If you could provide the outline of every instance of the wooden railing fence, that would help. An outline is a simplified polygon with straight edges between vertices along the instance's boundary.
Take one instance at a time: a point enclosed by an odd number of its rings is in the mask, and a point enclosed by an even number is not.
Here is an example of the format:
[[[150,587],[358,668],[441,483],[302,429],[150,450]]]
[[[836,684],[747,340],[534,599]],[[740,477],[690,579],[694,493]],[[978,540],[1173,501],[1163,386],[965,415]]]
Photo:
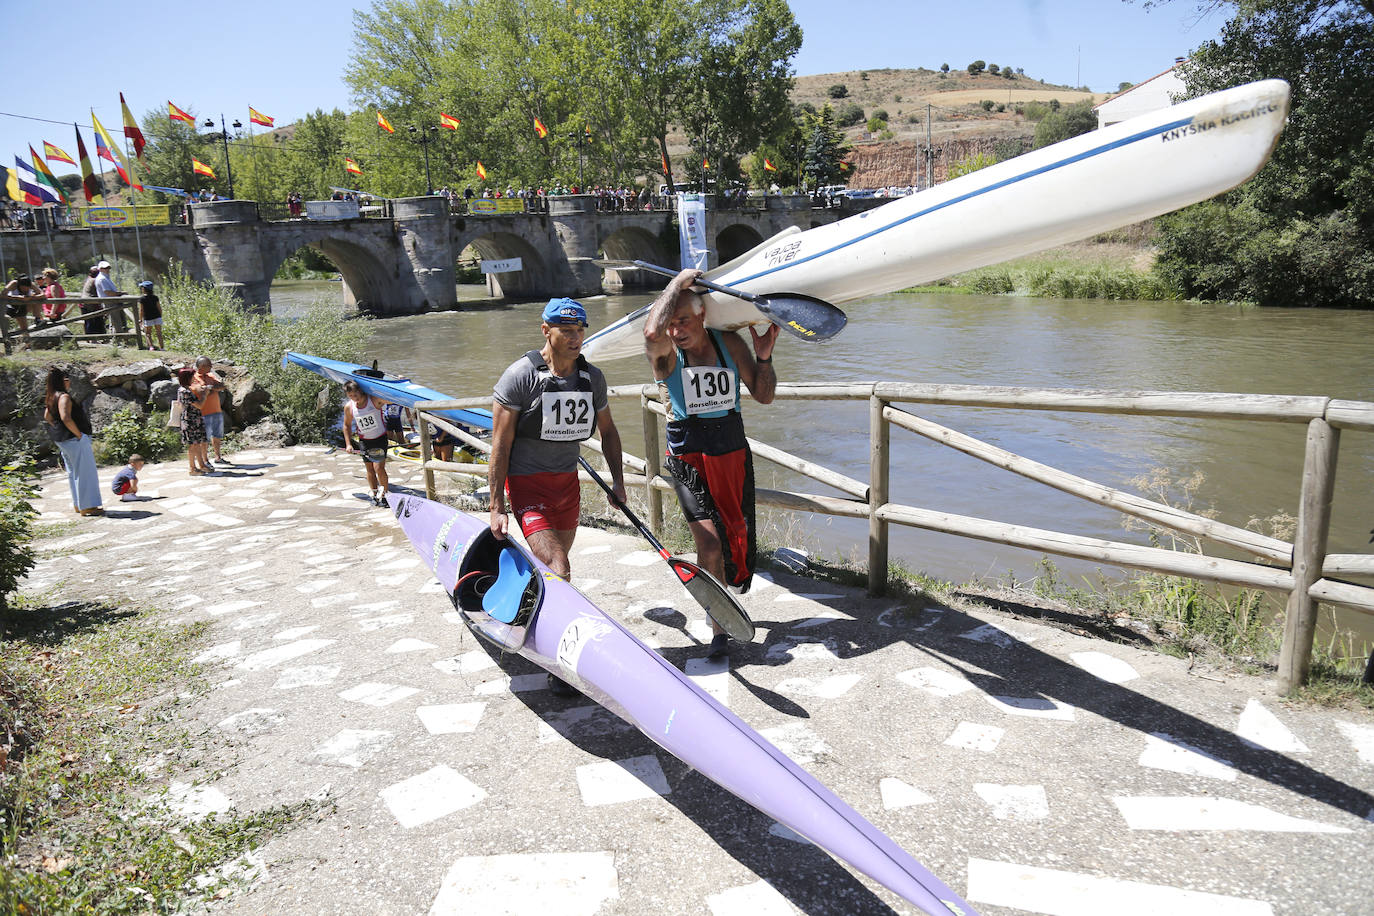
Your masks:
[[[98,297],[69,297],[45,301],[65,303],[67,309],[62,318],[55,320],[42,319],[31,324],[32,319],[27,314],[19,319],[12,319],[0,309],[0,344],[7,355],[13,352],[16,338],[22,341],[24,333],[42,330],[58,326],[69,325],[104,316],[109,319],[117,312],[127,312],[127,331],[115,331],[112,321],[107,320],[107,331],[99,334],[73,334],[73,340],[109,340],[112,344],[123,338],[133,337],[137,349],[145,349],[142,325],[142,314],[139,296]],[[79,306],[98,303],[102,308],[83,314]]]
[[[869,592],[882,594],[888,578],[888,526],[897,524],[1128,568],[1280,593],[1287,596],[1278,680],[1285,691],[1305,682],[1309,671],[1319,602],[1374,615],[1374,587],[1341,580],[1342,576],[1374,576],[1374,554],[1329,554],[1326,550],[1341,430],[1374,432],[1374,403],[1311,396],[1041,389],[877,382],[834,385],[778,385],[776,399],[868,401],[870,478],[866,483],[750,438],[754,455],[839,491],[837,496],[758,488],[755,502],[785,509],[865,519],[869,522]],[[1307,436],[1297,527],[1292,544],[1087,480],[936,424],[896,405],[915,404],[1019,410],[1041,410],[1306,424]],[[1253,559],[1240,560],[1087,537],[894,503],[889,498],[891,428],[898,427],[1050,487],[1175,532],[1243,551]],[[641,412],[644,458],[625,453],[626,484],[644,487],[650,526],[661,532],[664,494],[674,488],[661,474],[662,436],[659,419],[666,414],[653,384],[611,388],[610,397],[638,399]],[[490,444],[431,414],[435,410],[490,406],[489,397],[420,403],[421,418],[449,432],[474,449],[489,454]],[[434,498],[436,471],[486,475],[487,465],[437,461],[432,456],[427,423],[419,423],[427,493]],[[590,439],[584,446],[600,453],[599,442]]]

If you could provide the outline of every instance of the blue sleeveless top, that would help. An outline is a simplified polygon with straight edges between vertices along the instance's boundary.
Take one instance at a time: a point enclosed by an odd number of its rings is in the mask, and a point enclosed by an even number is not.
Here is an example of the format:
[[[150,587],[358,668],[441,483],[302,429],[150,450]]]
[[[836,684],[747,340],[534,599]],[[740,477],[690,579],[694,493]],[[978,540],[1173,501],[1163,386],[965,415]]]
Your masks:
[[[739,412],[739,375],[737,367],[719,331],[707,329],[709,335],[717,354],[718,366],[686,366],[683,351],[675,347],[676,360],[673,370],[659,383],[667,388],[673,420],[684,420],[690,417],[719,418]],[[689,395],[694,402],[700,403],[703,398],[724,401],[733,395],[733,407],[688,414]]]

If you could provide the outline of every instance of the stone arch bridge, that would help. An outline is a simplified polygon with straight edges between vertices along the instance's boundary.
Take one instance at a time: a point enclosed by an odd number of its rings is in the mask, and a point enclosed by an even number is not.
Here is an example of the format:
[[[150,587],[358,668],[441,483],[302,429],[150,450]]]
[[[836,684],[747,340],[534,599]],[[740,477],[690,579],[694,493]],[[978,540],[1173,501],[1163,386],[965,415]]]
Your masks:
[[[85,265],[101,258],[137,261],[139,247],[145,272],[162,276],[177,261],[194,278],[234,291],[250,309],[269,310],[271,281],[285,259],[305,246],[319,250],[341,270],[347,302],[370,314],[393,315],[456,308],[456,268],[459,255],[471,246],[485,261],[520,257],[522,270],[490,275],[492,292],[501,299],[527,300],[559,295],[583,296],[663,285],[664,279],[641,272],[605,272],[592,262],[599,257],[642,260],[669,265],[677,263],[678,235],[673,211],[601,212],[590,195],[551,198],[548,212],[467,216],[449,215],[447,202],[437,196],[391,200],[389,217],[323,221],[263,221],[252,201],[223,201],[193,204],[190,226],[147,226],[112,230],[65,229],[0,233],[0,250],[6,266],[37,269],[50,264]],[[708,228],[713,264],[731,259],[789,227],[812,228],[848,214],[841,210],[813,210],[807,196],[763,198],[763,206],[709,211]]]

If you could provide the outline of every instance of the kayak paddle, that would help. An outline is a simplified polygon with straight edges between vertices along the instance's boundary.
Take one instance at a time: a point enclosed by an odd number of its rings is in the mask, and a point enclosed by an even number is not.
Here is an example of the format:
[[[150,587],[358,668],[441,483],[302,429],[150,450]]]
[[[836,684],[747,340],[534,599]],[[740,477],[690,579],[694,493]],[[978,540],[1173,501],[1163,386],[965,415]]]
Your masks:
[[[820,299],[799,293],[780,293],[760,295],[718,284],[699,276],[694,284],[750,302],[773,323],[797,337],[812,341],[830,340],[847,325],[847,316],[839,307]],[[614,270],[642,269],[668,277],[675,277],[679,272],[640,260],[596,260],[595,264],[604,268]]]
[[[647,527],[624,502],[619,501],[611,488],[583,456],[577,459],[582,467],[605,492],[610,500],[619,508],[669,565],[689,592],[713,620],[735,639],[746,642],[752,641],[755,631],[754,624],[742,607],[718,580],[699,566],[688,561],[672,556]]]

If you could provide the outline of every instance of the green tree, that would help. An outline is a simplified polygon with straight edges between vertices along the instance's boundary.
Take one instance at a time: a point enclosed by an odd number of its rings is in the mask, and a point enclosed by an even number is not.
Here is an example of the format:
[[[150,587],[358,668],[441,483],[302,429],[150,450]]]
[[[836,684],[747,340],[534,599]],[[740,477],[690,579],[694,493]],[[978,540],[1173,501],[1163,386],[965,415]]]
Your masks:
[[[145,184],[183,189],[199,189],[207,181],[193,172],[192,158],[209,163],[214,158],[209,151],[210,142],[199,133],[196,126],[168,119],[166,108],[149,110],[142,119],[142,130],[147,143],[143,156],[148,167]],[[162,198],[160,192],[152,192]]]
[[[842,133],[836,124],[830,106],[826,104],[818,115],[806,117],[803,129],[808,138],[803,161],[803,171],[814,187],[838,183],[847,171],[844,159],[849,150]]]
[[[843,84],[832,84],[827,91],[829,97],[833,99],[842,99],[848,96],[847,86]]]
[[[941,73],[948,73],[950,70],[950,65],[947,63],[942,63],[940,69]]]
[[[841,128],[849,127],[861,123],[864,119],[864,111],[861,105],[851,102],[846,102],[834,114],[836,124]]]
[[[1051,110],[1037,125],[1034,137],[1034,148],[1040,148],[1097,129],[1098,125],[1097,118],[1090,101],[1085,101],[1055,109],[1052,99]]]
[[[1288,122],[1269,163],[1250,181],[1221,198],[1160,219],[1158,271],[1190,296],[1245,300],[1274,305],[1374,308],[1374,100],[1367,88],[1374,83],[1374,3],[1315,0],[1250,0],[1242,5],[1225,4],[1234,12],[1216,41],[1204,43],[1181,69],[1190,96],[1264,78],[1284,78],[1293,89]]]
[[[971,76],[983,72],[987,65],[984,60],[976,60],[968,64],[967,71]]]

